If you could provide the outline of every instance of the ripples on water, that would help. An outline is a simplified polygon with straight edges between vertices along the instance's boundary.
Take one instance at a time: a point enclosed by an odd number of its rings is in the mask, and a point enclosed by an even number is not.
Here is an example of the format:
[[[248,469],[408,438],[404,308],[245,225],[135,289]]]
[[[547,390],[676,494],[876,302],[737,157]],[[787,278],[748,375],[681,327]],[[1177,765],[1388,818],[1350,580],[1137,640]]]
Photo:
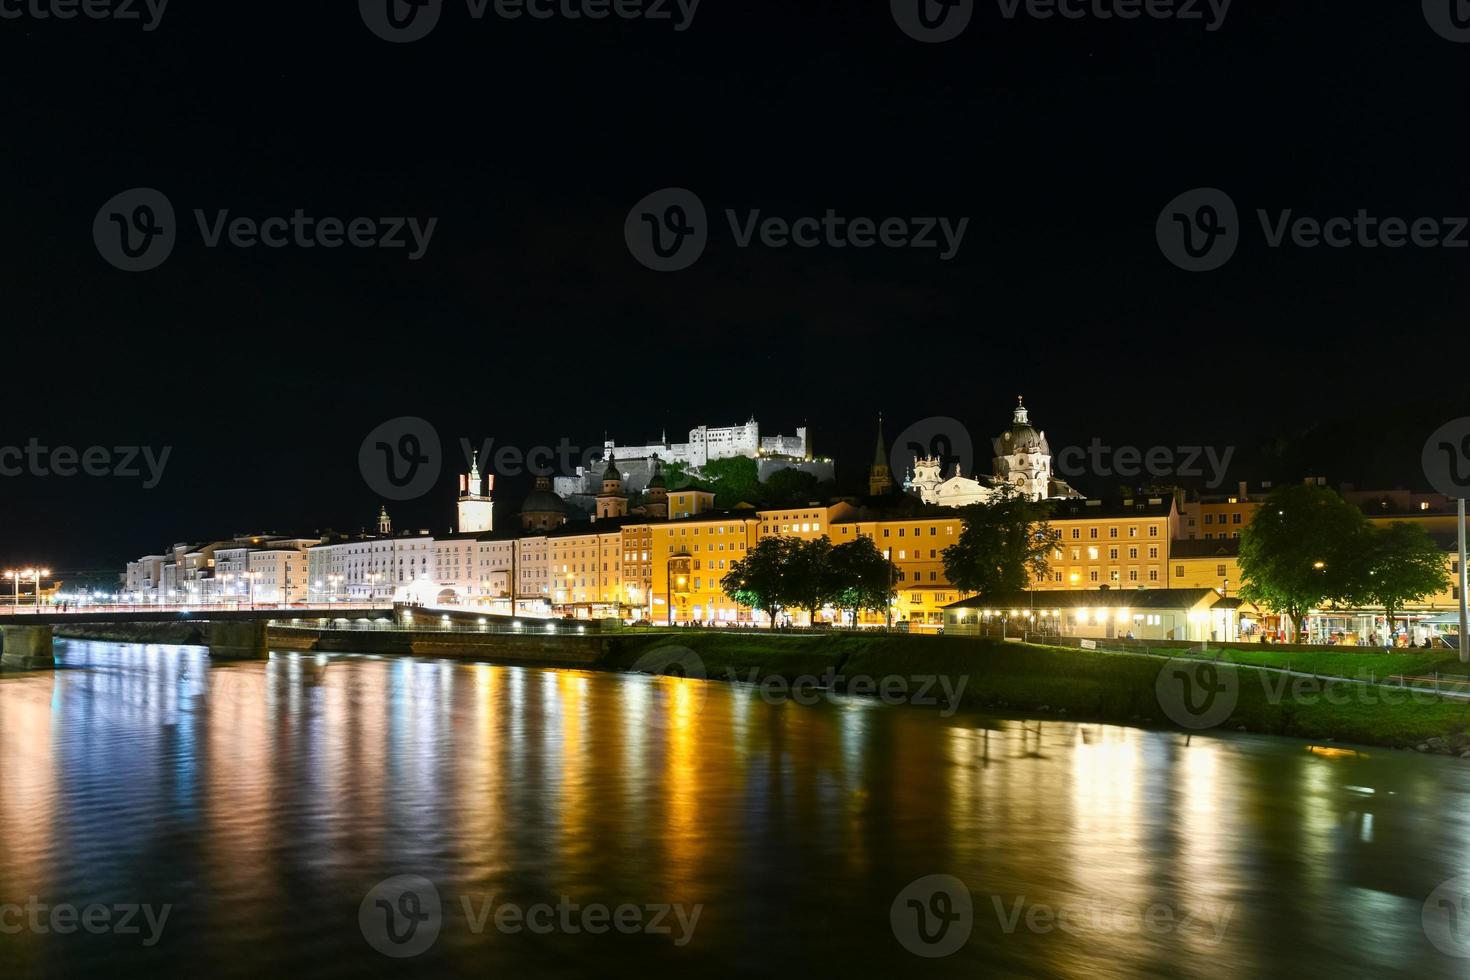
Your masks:
[[[1256,737],[1207,738],[1092,724],[1005,721],[837,698],[811,706],[765,703],[750,686],[414,659],[275,654],[269,663],[213,666],[200,648],[58,642],[64,670],[0,678],[0,902],[172,906],[156,948],[135,936],[0,932],[0,976],[148,970],[151,974],[548,976],[714,974],[1192,977],[1463,975],[1466,962],[1437,953],[1420,928],[1423,899],[1443,880],[1470,871],[1469,771],[1462,762],[1374,750],[1363,754]],[[679,947],[671,935],[504,932],[472,929],[462,903],[530,906],[564,897],[578,903],[702,906],[691,940]],[[961,879],[974,897],[974,930],[965,948],[945,959],[918,959],[903,948],[890,925],[890,903],[914,879],[941,872]],[[433,881],[445,907],[438,939],[423,956],[391,961],[369,946],[358,923],[359,904],[378,881],[407,873]],[[1137,920],[1152,906],[1201,917],[1181,926]],[[1048,929],[1047,911],[1060,909],[1071,930]]]

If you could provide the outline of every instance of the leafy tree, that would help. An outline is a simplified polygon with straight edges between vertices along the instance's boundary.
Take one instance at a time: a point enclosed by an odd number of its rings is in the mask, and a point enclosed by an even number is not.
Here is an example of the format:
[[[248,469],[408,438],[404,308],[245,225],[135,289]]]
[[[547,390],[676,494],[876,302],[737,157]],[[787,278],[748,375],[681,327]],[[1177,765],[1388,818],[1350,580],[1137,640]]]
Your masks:
[[[1393,522],[1386,527],[1369,529],[1354,542],[1355,553],[1349,563],[1350,584],[1347,590],[1350,598],[1357,603],[1382,606],[1385,610],[1388,633],[1392,636],[1394,616],[1405,604],[1444,590],[1449,584],[1449,576],[1443,554],[1432,538],[1422,527],[1404,522]]]
[[[1244,600],[1255,602],[1286,616],[1293,626],[1292,638],[1299,634],[1309,609],[1352,594],[1355,569],[1361,568],[1361,555],[1366,533],[1366,516],[1328,487],[1296,483],[1275,489],[1263,502],[1251,524],[1241,533],[1239,564],[1246,583],[1239,593]]]
[[[769,537],[760,541],[746,553],[746,557],[736,561],[720,582],[724,592],[738,603],[768,613],[774,630],[777,613],[787,605],[790,592],[788,573],[802,544],[800,540],[784,537]]]
[[[833,547],[829,538],[824,535],[812,541],[793,540],[796,547],[792,549],[786,571],[784,591],[789,606],[809,610],[811,624],[816,624],[817,613],[832,597],[837,588],[830,562]]]
[[[755,460],[741,455],[727,458],[710,460],[699,470],[703,478],[716,494],[716,505],[723,508],[733,507],[741,503],[760,504],[762,492],[758,477],[758,466]]]
[[[699,488],[700,484],[691,471],[689,464],[683,461],[661,462],[661,467],[667,490],[673,490]]]
[[[1060,542],[1060,534],[1047,523],[1051,507],[1044,502],[1033,501],[1013,488],[1003,486],[993,500],[965,508],[962,512],[964,527],[957,543],[945,549],[942,558],[947,578],[960,590],[984,596],[1024,590],[1036,579],[1049,574],[1049,558]]]
[[[852,610],[854,625],[861,610],[885,611],[896,593],[893,586],[891,565],[870,537],[860,536],[854,540],[835,546],[827,560],[832,583],[829,587],[830,600],[841,609]]]
[[[792,468],[786,468],[774,472],[763,486],[764,502],[769,506],[800,505],[819,498],[820,494],[818,490],[819,482],[815,474]]]

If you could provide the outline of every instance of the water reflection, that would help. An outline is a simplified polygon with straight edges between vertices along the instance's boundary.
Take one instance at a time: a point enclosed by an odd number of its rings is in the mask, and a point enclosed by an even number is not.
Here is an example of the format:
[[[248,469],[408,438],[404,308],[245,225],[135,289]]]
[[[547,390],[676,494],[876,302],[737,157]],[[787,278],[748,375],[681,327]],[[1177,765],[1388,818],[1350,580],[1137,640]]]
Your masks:
[[[0,932],[0,968],[8,975],[125,968],[233,972],[581,975],[675,970],[723,973],[909,970],[955,975],[1219,977],[1283,973],[1455,975],[1455,963],[1430,947],[1419,926],[1422,900],[1444,879],[1470,872],[1470,777],[1458,761],[1246,737],[1206,738],[1110,726],[952,717],[836,696],[813,705],[767,703],[754,688],[693,681],[397,658],[275,654],[269,663],[214,667],[198,648],[65,643],[62,671],[0,677],[0,903],[168,903],[173,909],[162,943],[146,950],[134,936]],[[557,902],[563,896],[580,903],[676,903],[704,907],[693,942],[678,948],[665,936],[477,932],[461,904]],[[938,872],[961,878],[974,896],[975,929],[964,950],[940,961],[914,959],[890,930],[889,902],[911,880]],[[367,945],[358,926],[357,905],[376,882],[405,873],[435,882],[447,914],[432,950],[413,961],[388,961]]]

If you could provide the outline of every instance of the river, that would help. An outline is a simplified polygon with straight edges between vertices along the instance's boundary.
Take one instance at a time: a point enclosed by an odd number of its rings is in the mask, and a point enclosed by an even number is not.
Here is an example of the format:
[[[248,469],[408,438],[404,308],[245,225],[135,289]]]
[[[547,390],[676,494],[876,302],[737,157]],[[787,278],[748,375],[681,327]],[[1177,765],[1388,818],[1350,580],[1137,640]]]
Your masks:
[[[214,666],[201,648],[58,641],[59,670],[0,678],[0,976],[147,971],[152,975],[432,976],[879,975],[1063,977],[1464,976],[1470,933],[1458,933],[1464,882],[1436,887],[1470,871],[1470,764],[1451,759],[1233,734],[1206,736],[1065,721],[1000,718],[833,696],[809,705],[767,700],[750,685],[405,658],[275,653],[269,662]]]

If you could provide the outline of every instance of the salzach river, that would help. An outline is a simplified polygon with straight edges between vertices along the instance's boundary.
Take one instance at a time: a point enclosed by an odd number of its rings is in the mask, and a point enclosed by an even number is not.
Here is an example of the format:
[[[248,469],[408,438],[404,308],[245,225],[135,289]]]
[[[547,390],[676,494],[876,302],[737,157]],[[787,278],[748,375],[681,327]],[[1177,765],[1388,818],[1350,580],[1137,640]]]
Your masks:
[[[767,702],[752,686],[414,659],[276,654],[266,663],[213,667],[200,648],[59,642],[62,670],[0,678],[0,975],[174,975],[759,976],[1267,977],[1464,976],[1470,961],[1443,952],[1470,954],[1468,889],[1440,883],[1470,871],[1470,763],[1387,751],[1356,752],[1252,736],[1203,737],[1094,724],[1000,719],[838,697],[810,705]]]

